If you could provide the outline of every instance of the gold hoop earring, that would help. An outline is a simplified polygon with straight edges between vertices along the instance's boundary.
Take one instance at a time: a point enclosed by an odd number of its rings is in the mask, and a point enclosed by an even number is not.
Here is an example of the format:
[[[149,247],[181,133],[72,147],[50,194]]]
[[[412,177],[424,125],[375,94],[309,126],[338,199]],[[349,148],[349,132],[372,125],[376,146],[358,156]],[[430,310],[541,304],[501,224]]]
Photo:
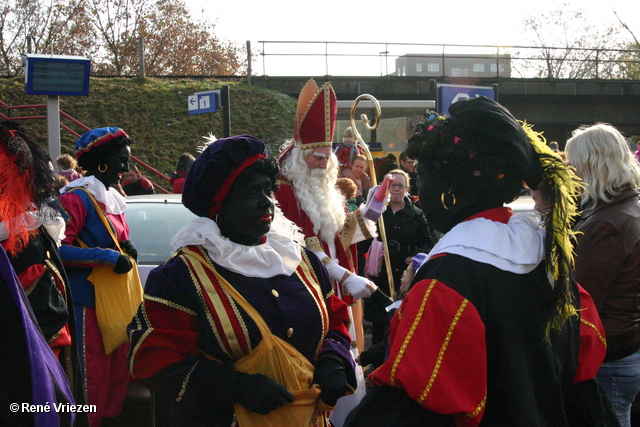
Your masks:
[[[108,165],[104,164],[105,165],[101,164],[97,166],[99,167],[97,168],[100,173],[105,173],[107,171],[108,167]],[[104,166],[104,170],[103,171],[102,166]]]
[[[451,190],[446,191],[448,192],[443,192],[441,196],[441,203],[443,207],[447,210],[449,210],[455,206],[457,201],[455,196],[456,195],[451,192]],[[446,199],[445,200],[446,195],[447,195],[451,196],[452,200],[452,202],[451,206],[447,206]]]

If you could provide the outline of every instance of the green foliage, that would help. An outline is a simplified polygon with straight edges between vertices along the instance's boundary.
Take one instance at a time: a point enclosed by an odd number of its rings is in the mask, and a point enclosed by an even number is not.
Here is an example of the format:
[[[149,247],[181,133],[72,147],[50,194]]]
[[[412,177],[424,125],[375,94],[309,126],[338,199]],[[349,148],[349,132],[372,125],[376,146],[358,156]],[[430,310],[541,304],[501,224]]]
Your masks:
[[[621,65],[625,78],[634,79],[640,79],[640,44],[636,43],[631,43],[628,48],[629,52],[621,57],[620,60],[623,61]]]
[[[61,97],[60,102],[61,109],[90,128],[109,126],[122,127],[134,141],[132,155],[168,176],[174,171],[175,163],[182,152],[188,152],[197,157],[197,147],[202,146],[204,136],[212,134],[219,138],[223,136],[223,112],[189,115],[187,108],[187,97],[195,92],[219,89],[226,85],[230,86],[231,134],[250,134],[264,141],[272,155],[276,155],[281,144],[292,137],[296,105],[296,100],[279,92],[259,88],[238,82],[226,82],[214,79],[162,79],[92,78],[89,97]],[[21,78],[0,79],[0,100],[11,106],[41,104],[47,102],[43,96],[28,96],[24,94],[24,85]],[[47,146],[46,120],[29,120],[21,122],[33,135],[36,140]],[[62,129],[61,134],[61,152],[72,154],[76,137]],[[11,110],[14,117],[22,116],[45,115],[47,110],[41,108],[25,110]],[[61,122],[80,134],[84,133],[84,129],[61,116]],[[169,190],[168,183],[149,172],[143,174]]]

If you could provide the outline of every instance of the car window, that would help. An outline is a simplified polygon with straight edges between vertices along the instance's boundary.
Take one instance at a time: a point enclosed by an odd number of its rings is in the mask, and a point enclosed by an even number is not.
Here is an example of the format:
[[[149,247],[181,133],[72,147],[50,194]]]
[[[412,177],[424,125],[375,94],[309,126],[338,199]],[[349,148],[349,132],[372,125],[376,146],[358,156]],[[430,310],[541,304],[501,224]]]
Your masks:
[[[130,228],[130,238],[138,253],[138,265],[158,265],[167,260],[172,253],[170,242],[174,235],[186,224],[197,217],[180,203],[137,202],[128,204],[125,216]]]

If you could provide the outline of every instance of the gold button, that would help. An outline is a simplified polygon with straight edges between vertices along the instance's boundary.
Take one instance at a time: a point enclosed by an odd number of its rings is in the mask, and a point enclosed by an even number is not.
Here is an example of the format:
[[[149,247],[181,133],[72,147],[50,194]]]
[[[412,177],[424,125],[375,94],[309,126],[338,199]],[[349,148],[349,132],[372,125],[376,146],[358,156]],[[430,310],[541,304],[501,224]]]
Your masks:
[[[289,337],[289,338],[293,335],[294,331],[294,329],[293,328],[289,328],[287,331],[287,337]]]
[[[50,252],[48,251],[46,251],[46,259],[50,259]]]
[[[274,295],[273,296],[277,298],[278,296],[279,298],[279,292],[278,294],[277,290],[274,289],[270,292]]]

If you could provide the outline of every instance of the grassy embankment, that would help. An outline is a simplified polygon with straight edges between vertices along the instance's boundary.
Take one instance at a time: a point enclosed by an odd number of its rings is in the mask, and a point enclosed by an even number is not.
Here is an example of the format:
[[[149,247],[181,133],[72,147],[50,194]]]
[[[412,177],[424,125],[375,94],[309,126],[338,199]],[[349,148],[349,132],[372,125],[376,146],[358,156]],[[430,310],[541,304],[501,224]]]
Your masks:
[[[176,161],[182,152],[188,152],[197,157],[196,147],[202,144],[202,137],[211,133],[219,137],[223,137],[223,118],[221,112],[206,114],[188,115],[187,96],[197,92],[219,89],[224,85],[230,85],[231,134],[250,134],[264,141],[272,155],[277,154],[279,146],[287,139],[292,137],[296,100],[284,94],[251,86],[238,82],[227,82],[215,79],[168,79],[92,78],[89,97],[60,97],[60,108],[90,128],[109,126],[123,128],[135,142],[131,149],[133,155],[168,176],[174,169]],[[0,100],[11,106],[39,104],[46,103],[46,96],[28,96],[24,94],[23,78],[0,79]],[[47,143],[46,120],[30,120],[21,122],[46,149]],[[76,137],[63,129],[61,133],[61,152],[72,154]],[[46,108],[23,110],[12,110],[11,116],[46,115]],[[143,174],[169,190],[168,183],[149,172]],[[80,134],[84,132],[82,128],[61,117],[61,122]]]

